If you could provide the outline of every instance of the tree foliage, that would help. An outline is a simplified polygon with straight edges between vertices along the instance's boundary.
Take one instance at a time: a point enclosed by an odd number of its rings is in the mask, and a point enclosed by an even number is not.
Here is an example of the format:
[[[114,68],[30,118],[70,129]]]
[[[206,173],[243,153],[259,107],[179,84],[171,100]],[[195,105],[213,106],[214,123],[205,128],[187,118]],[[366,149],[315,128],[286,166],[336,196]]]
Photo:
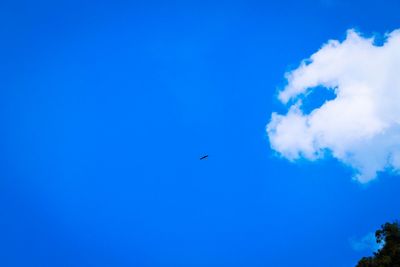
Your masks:
[[[375,252],[373,256],[369,257],[365,257],[360,260],[356,267],[400,267],[400,225],[398,221],[391,223],[387,223],[381,226],[381,229],[377,230],[375,234],[377,242],[382,245],[382,248]]]

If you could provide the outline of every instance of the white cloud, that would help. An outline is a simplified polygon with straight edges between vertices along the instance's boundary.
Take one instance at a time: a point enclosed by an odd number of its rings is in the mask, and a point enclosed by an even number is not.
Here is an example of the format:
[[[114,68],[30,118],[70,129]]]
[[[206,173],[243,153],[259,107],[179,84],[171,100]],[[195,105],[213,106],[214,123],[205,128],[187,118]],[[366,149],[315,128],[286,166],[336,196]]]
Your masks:
[[[303,61],[298,68],[286,74],[287,85],[279,94],[279,100],[283,103],[289,105],[287,115],[273,113],[267,131],[272,148],[289,160],[303,158],[314,160],[324,157],[327,151],[335,158],[355,169],[356,173],[354,178],[360,182],[364,183],[374,179],[379,171],[390,170],[396,172],[400,171],[400,29],[387,34],[385,42],[381,45],[376,45],[373,38],[365,38],[353,30],[349,30],[346,39],[342,42],[331,40],[308,59]],[[331,90],[335,95],[334,99],[326,101],[306,115],[303,109],[301,100],[307,98],[312,90]]]
[[[363,251],[367,250],[372,252],[376,252],[377,251],[383,247],[383,242],[379,244],[376,242],[376,238],[374,233],[369,233],[363,237],[359,239],[355,239],[355,238],[350,239],[350,244],[352,248],[356,251]]]

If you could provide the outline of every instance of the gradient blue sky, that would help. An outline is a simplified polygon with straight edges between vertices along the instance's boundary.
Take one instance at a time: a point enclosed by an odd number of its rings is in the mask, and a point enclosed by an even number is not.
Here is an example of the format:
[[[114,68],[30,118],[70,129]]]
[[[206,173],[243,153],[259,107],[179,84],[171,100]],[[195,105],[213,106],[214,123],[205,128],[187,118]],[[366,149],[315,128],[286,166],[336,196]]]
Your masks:
[[[366,236],[386,221],[398,218],[400,177],[384,175],[364,186],[351,180],[352,170],[333,160],[327,158],[317,163],[301,162],[293,164],[277,157],[269,147],[265,129],[272,111],[285,112],[285,107],[276,100],[277,89],[285,84],[284,73],[315,52],[329,39],[343,39],[347,29],[354,27],[367,34],[384,33],[399,27],[400,1],[289,0],[283,1],[35,1],[1,1],[0,6],[0,87],[0,266],[22,266],[39,267],[56,266],[210,266],[349,267],[372,251],[352,249],[352,242]],[[211,155],[208,161],[197,160],[204,153]],[[314,98],[312,106],[321,100]]]

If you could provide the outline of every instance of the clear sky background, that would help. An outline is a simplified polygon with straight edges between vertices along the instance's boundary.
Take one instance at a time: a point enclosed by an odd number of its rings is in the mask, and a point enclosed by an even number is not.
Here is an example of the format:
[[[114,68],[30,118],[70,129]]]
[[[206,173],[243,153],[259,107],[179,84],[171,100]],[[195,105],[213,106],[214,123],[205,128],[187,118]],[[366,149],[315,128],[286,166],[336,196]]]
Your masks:
[[[368,35],[383,34],[399,27],[400,2],[393,0],[377,1],[312,0],[298,1],[279,1],[3,1],[0,5],[0,126],[0,266],[135,266],[142,267],[212,266],[353,267],[361,256],[370,255],[372,248],[363,242],[383,223],[399,218],[399,177],[384,173],[373,181],[364,185],[352,180],[353,170],[330,158],[314,162],[300,161],[294,164],[278,156],[270,147],[265,128],[273,111],[285,113],[287,108],[276,99],[278,90],[285,85],[284,73],[318,50],[329,39],[344,39],[349,28],[354,28]],[[317,95],[308,105],[319,105],[323,96]],[[209,154],[209,160],[199,161],[202,154]]]

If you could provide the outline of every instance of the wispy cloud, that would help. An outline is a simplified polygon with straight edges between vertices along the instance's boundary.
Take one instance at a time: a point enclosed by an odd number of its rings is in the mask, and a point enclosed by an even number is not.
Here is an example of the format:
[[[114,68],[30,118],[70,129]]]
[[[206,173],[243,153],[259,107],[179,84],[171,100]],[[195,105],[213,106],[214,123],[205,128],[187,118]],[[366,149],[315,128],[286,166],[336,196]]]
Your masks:
[[[389,170],[397,172],[400,170],[400,29],[386,35],[386,39],[382,45],[376,45],[373,37],[369,38],[364,37],[354,30],[349,30],[345,41],[330,40],[318,51],[309,58],[303,61],[298,68],[286,74],[287,85],[279,94],[280,101],[288,106],[288,111],[285,115],[273,113],[267,129],[271,147],[284,157],[292,161],[301,158],[315,160],[323,157],[328,153],[340,161],[354,168],[356,172],[354,178],[360,182],[364,183],[374,179],[379,171]],[[316,90],[330,90],[335,94],[335,98],[327,101],[307,114],[303,110],[302,100],[308,97],[310,92]]]
[[[354,238],[351,238],[350,240],[350,244],[352,248],[356,251],[366,251],[375,252],[381,248],[382,248],[383,245],[376,242],[376,239],[374,233],[368,233],[368,234],[358,239]]]

